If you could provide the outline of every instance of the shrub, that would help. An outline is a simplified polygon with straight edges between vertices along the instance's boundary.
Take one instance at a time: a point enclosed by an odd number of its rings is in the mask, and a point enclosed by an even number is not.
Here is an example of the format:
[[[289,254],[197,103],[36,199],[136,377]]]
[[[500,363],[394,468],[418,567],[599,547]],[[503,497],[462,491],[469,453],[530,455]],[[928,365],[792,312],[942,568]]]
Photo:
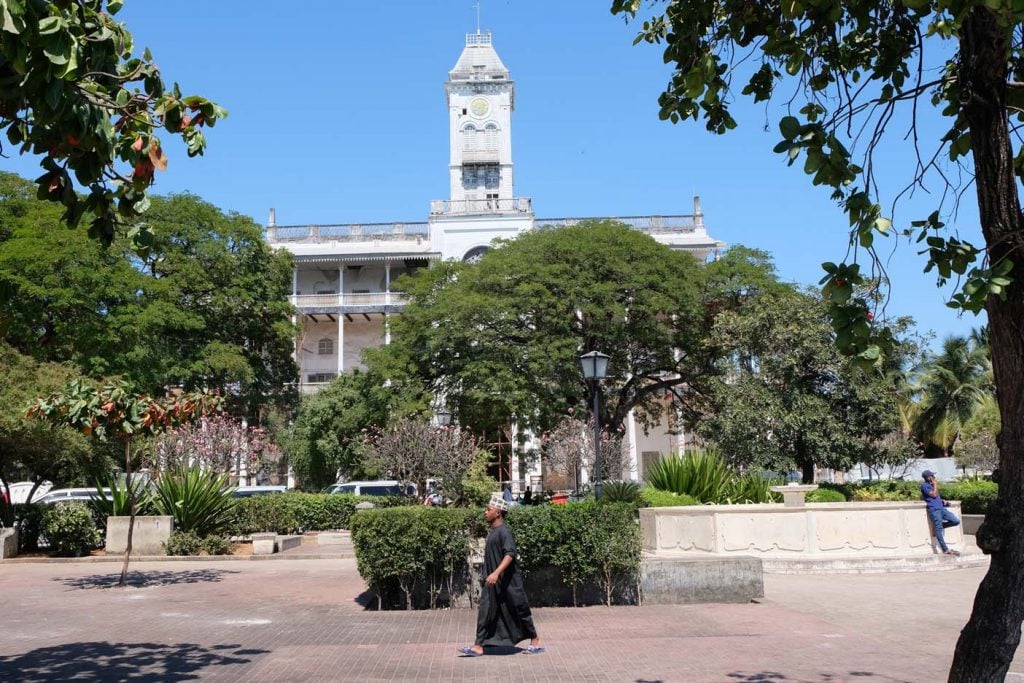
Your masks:
[[[357,504],[368,500],[379,508],[414,506],[418,504],[416,500],[405,497],[382,497],[358,496],[351,494],[290,493],[248,497],[236,501],[229,518],[227,528],[230,535],[241,536],[270,531],[281,534],[293,534],[305,531],[316,531],[340,529],[348,529]]]
[[[123,481],[119,481],[114,477],[109,477],[105,480],[95,481],[96,491],[91,502],[92,507],[96,510],[104,526],[107,516],[130,516],[130,503],[127,486]],[[132,482],[136,503],[136,514],[143,515],[150,514],[153,509],[151,494],[142,478],[135,478]],[[106,493],[105,489],[110,489],[110,494]]]
[[[481,515],[479,509],[459,508],[437,508],[419,506],[364,511],[352,518],[350,526],[360,574],[378,597],[378,607],[389,604],[395,587],[401,592],[405,609],[413,609],[418,589],[427,591],[430,608],[435,607],[441,590],[446,588],[450,597],[454,592],[457,575],[465,570],[470,536],[478,526],[472,519]]]
[[[595,580],[601,588],[607,604],[611,604],[616,587],[635,582],[639,569],[641,544],[634,506],[625,504],[598,504],[589,501],[561,506],[543,506],[535,508],[513,508],[505,519],[516,540],[522,569],[527,572],[550,566],[557,568],[572,591],[574,605],[578,604],[578,590],[587,583]]]
[[[100,543],[100,535],[95,525],[91,511],[86,505],[78,503],[58,503],[47,508],[42,514],[42,531],[53,549],[61,556],[78,556],[86,554]]]
[[[996,500],[998,493],[998,486],[995,482],[981,480],[940,484],[940,494],[944,499],[961,501],[961,514],[986,514],[989,508]]]
[[[286,499],[305,494],[286,493],[267,495],[253,496],[237,500],[231,510],[226,527],[227,534],[234,536],[247,536],[253,533],[272,532],[279,534],[296,534],[299,528],[295,506],[289,505]]]
[[[764,476],[758,472],[741,475],[732,470],[721,456],[713,451],[691,453],[684,457],[672,456],[658,461],[647,471],[647,480],[655,489],[692,496],[702,503],[722,504],[739,503],[761,503],[772,502],[776,497],[768,488],[781,482]]]
[[[854,487],[852,493],[851,499],[855,501],[912,501],[921,500],[920,481],[886,480]]]
[[[204,539],[192,531],[187,531],[175,530],[163,544],[167,555],[174,556],[186,556],[197,555],[203,547]]]
[[[641,507],[668,507],[694,505],[700,505],[699,501],[691,496],[685,494],[681,495],[667,491],[663,491],[652,487],[643,487],[639,493]]]
[[[640,486],[636,481],[611,481],[603,484],[601,502],[603,504],[612,504],[623,503],[635,505],[639,502]]]
[[[204,538],[201,545],[202,549],[210,555],[227,555],[231,549],[231,544],[229,540],[223,536],[211,535]]]
[[[157,481],[154,493],[154,506],[160,514],[173,516],[175,528],[181,531],[191,531],[201,536],[215,534],[224,530],[230,520],[230,513],[234,500],[231,496],[226,477],[207,470],[192,467],[187,469],[165,471]]]
[[[846,497],[839,491],[827,488],[819,488],[811,492],[806,495],[806,502],[811,503],[823,503],[846,502]]]
[[[39,539],[42,523],[44,507],[34,503],[27,504],[15,504],[10,507],[13,520],[19,531],[19,553],[32,552],[39,550]]]

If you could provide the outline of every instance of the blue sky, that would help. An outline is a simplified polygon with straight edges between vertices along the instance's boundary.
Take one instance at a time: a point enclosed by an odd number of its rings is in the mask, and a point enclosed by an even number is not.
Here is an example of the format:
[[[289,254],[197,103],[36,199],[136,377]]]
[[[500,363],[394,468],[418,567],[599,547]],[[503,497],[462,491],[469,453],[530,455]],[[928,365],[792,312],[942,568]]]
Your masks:
[[[447,116],[443,85],[462,48],[465,34],[476,30],[476,11],[471,0],[394,0],[388,3],[343,3],[312,0],[297,4],[225,0],[195,4],[128,0],[118,17],[135,35],[137,52],[149,46],[167,81],[178,81],[185,92],[203,94],[229,109],[231,116],[209,131],[207,156],[189,160],[180,144],[168,144],[169,170],[158,176],[157,193],[190,191],[221,207],[266,222],[269,207],[276,207],[278,224],[317,224],[426,219],[430,200],[448,197]],[[771,251],[783,278],[806,284],[818,283],[821,261],[842,259],[846,250],[846,220],[822,188],[813,188],[798,164],[790,168],[771,150],[778,140],[778,112],[738,102],[734,113],[741,127],[725,136],[711,135],[697,122],[673,125],[658,119],[657,97],[671,75],[657,47],[631,45],[636,30],[608,12],[609,1],[483,0],[481,28],[493,31],[495,46],[517,84],[512,132],[517,196],[532,197],[538,217],[605,216],[691,213],[693,194],[700,195],[709,232],[719,239]],[[914,315],[922,331],[964,334],[984,320],[970,315],[960,318],[943,304],[951,290],[939,291],[912,244],[902,242],[888,264],[894,287],[888,315]],[[884,179],[899,179],[907,150],[895,141],[879,165]],[[971,189],[963,212],[951,221],[963,236],[980,241]],[[4,168],[34,178],[38,173],[35,159],[3,159]],[[919,194],[909,211],[896,216],[908,220],[929,214],[933,200]]]

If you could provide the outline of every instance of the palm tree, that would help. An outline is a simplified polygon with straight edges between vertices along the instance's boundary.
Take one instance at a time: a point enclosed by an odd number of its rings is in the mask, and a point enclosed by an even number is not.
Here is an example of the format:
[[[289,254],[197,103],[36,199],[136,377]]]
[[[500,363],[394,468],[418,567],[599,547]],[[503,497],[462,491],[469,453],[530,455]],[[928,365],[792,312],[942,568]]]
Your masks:
[[[984,343],[984,331],[975,331],[970,338],[951,336],[944,338],[941,353],[932,356],[926,361],[919,385],[920,401],[918,413],[914,425],[914,430],[922,441],[930,442],[942,449],[948,457],[958,436],[979,405],[992,390],[992,376],[987,347]]]

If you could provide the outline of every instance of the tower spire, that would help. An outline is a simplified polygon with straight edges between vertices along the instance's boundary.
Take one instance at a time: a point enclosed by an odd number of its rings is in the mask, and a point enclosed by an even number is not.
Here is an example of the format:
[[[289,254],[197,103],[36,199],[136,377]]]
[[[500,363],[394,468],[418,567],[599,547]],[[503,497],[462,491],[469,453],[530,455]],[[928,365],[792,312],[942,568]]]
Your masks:
[[[477,18],[477,28],[476,32],[479,36],[481,33],[481,19],[480,21],[481,13],[481,4],[479,0],[475,3]]]

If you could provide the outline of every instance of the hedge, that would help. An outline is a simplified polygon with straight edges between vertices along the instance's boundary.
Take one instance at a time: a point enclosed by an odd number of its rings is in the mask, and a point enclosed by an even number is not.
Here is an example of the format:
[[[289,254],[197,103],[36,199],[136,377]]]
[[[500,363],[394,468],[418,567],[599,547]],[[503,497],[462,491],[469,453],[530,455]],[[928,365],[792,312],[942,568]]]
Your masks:
[[[480,509],[420,507],[363,511],[352,519],[351,528],[359,572],[378,599],[378,607],[421,608],[449,604],[468,588],[470,542],[487,534]],[[505,519],[518,544],[520,566],[525,574],[551,568],[556,569],[565,589],[571,591],[574,604],[579,604],[580,589],[594,583],[601,589],[600,601],[610,605],[622,588],[635,595],[641,556],[640,534],[634,505],[585,502],[559,506],[530,506],[513,508]]]
[[[940,484],[940,493],[944,499],[961,501],[961,514],[986,514],[989,508],[995,501],[998,494],[998,484],[985,480],[976,481],[963,481]]]
[[[389,507],[415,505],[417,501],[411,498],[359,496],[349,494],[289,493],[253,496],[237,500],[228,527],[230,535],[243,536],[263,532],[274,532],[280,534],[292,534],[310,531],[348,529],[357,504],[368,500],[378,507]]]

